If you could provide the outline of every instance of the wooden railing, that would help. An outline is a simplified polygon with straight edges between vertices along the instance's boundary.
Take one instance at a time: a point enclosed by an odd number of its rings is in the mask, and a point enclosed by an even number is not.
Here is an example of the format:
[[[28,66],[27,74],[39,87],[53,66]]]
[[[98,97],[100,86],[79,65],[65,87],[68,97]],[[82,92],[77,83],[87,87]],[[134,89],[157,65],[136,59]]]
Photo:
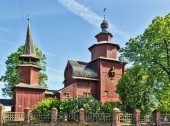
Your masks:
[[[79,121],[79,114],[77,113],[67,113],[59,112],[57,118],[59,122],[64,121],[77,121],[75,122]]]
[[[33,112],[33,114],[31,111],[30,116],[30,121],[33,122],[50,122],[51,120],[51,113],[50,112],[48,113],[37,113]]]
[[[122,113],[120,115],[120,122],[124,123],[128,123],[132,122],[133,116],[134,115],[130,114],[124,113],[126,114]]]
[[[4,115],[4,120],[7,121],[24,121],[24,112],[5,112]]]
[[[112,122],[112,114],[110,113],[86,113],[86,117],[85,115],[86,119],[86,121],[89,122]]]
[[[152,114],[146,115],[141,114],[140,118],[141,126],[152,125],[153,123],[153,115]]]
[[[80,109],[79,112],[74,113],[70,113],[58,112],[56,108],[54,108],[48,113],[40,113],[30,112],[28,108],[23,111],[25,112],[6,112],[0,113],[0,118],[1,124],[5,122],[14,122],[14,123],[18,121],[20,122],[24,122],[24,124],[28,123],[27,124],[36,122],[40,123],[43,122],[52,124],[56,125],[57,123],[68,122],[79,122],[80,124],[84,124],[85,122],[90,123],[109,123],[114,125],[115,126],[132,126],[136,125],[145,126],[159,125],[164,126],[170,126],[170,114],[161,114],[157,111],[149,115],[144,115],[139,113],[141,112],[137,111],[135,112],[137,113],[129,114],[125,113],[121,113],[117,108],[111,113],[87,113],[83,110],[85,109]]]

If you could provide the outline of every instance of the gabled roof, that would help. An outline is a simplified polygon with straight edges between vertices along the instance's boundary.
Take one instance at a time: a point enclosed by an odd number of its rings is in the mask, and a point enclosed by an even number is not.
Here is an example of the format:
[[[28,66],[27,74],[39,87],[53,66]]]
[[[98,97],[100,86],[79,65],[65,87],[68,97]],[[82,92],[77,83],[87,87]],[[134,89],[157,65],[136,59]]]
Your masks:
[[[69,60],[68,63],[72,68],[72,76],[76,77],[80,77],[89,78],[97,79],[98,77],[97,71],[95,69],[91,64],[79,61],[77,61]]]
[[[106,60],[115,62],[123,64],[125,64],[126,66],[127,62],[124,62],[117,59],[109,58],[101,56],[96,59],[91,61],[90,63],[94,62],[94,61],[102,59],[102,60]]]
[[[59,90],[58,91],[60,94],[61,92],[61,91],[65,90],[74,86],[75,86],[75,84],[71,84],[73,85],[70,85],[66,87],[62,88]]]

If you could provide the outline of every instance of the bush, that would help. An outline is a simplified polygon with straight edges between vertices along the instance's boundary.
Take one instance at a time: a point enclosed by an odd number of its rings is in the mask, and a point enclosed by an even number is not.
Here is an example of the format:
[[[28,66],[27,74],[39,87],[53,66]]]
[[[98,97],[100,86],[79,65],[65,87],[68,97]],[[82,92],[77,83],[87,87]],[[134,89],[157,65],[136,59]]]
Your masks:
[[[51,109],[54,107],[58,109],[58,111],[65,112],[78,112],[80,108],[82,108],[87,112],[95,113],[100,112],[101,112],[102,108],[102,105],[100,101],[96,100],[91,96],[87,96],[85,97],[80,97],[72,100],[70,99],[64,102],[62,102],[55,98],[49,98],[42,101],[37,104],[34,110],[34,112],[43,113],[51,112]]]
[[[119,108],[120,104],[119,106],[119,103],[111,102],[106,102],[102,107],[102,111],[106,113],[111,113],[115,107]]]
[[[46,99],[42,101],[38,102],[38,103],[33,111],[33,112],[42,113],[46,113],[51,112],[51,109],[55,107],[56,108],[59,110],[61,103],[57,98],[50,98]]]
[[[64,112],[78,112],[80,108],[82,108],[87,112],[92,112],[97,113],[95,112],[100,112],[101,110],[102,105],[100,101],[96,100],[91,96],[88,96],[84,97],[80,97],[76,99],[66,101],[65,103],[64,101],[60,107],[60,110]]]

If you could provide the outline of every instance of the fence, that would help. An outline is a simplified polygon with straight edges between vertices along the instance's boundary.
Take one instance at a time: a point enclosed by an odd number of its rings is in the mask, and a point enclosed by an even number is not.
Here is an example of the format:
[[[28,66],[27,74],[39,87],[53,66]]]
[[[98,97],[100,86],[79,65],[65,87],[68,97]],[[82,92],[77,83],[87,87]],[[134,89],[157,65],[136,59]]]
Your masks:
[[[87,122],[107,122],[111,123],[112,121],[112,114],[108,113],[86,113],[85,120]]]
[[[60,122],[65,121],[69,121],[78,122],[79,121],[79,117],[78,113],[67,113],[59,112],[57,117],[57,121]]]
[[[51,113],[37,113],[33,112],[33,114],[31,111],[30,116],[29,118],[31,122],[50,122],[51,120]]]
[[[24,112],[5,112],[4,115],[4,121],[24,121]]]
[[[102,125],[103,124],[109,124],[109,126],[170,126],[170,114],[161,114],[157,111],[154,111],[152,114],[148,115],[141,115],[139,110],[135,110],[132,114],[127,114],[121,113],[120,109],[115,108],[112,113],[87,113],[83,110],[85,109],[80,109],[79,112],[75,113],[68,113],[58,112],[56,108],[52,109],[51,113],[38,113],[30,112],[28,108],[25,109],[24,112],[3,112],[3,109],[1,105],[0,108],[0,126],[9,121],[15,122],[18,121],[22,122],[22,126],[28,126],[34,123],[36,123],[43,122],[48,124],[51,126],[56,126],[61,122],[65,122],[69,123],[76,122],[76,124],[80,126],[84,126],[91,123],[98,123],[98,126]]]

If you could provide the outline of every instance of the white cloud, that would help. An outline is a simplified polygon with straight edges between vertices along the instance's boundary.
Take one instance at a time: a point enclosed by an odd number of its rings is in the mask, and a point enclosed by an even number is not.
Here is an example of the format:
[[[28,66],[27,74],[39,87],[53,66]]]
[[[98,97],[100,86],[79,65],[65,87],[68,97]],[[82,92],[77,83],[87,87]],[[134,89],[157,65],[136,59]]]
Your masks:
[[[58,2],[59,2],[71,12],[79,16],[89,23],[97,27],[99,27],[99,25],[103,19],[104,18],[98,15],[92,11],[87,7],[79,3],[74,0],[58,0]]]
[[[56,71],[54,72],[64,73],[64,71],[62,70],[54,69],[56,68],[47,67],[47,70]]]
[[[45,52],[43,53],[46,54],[46,55],[58,58],[65,60],[67,60],[67,58],[65,57],[59,56],[51,53]]]
[[[128,39],[132,36],[131,35],[121,30],[116,27],[113,29],[113,30],[115,34],[116,34],[122,37],[126,40],[130,40]]]
[[[47,70],[48,80],[48,85],[49,89],[57,90],[63,88],[63,84],[62,84],[64,80],[64,78],[63,74],[56,74],[53,72],[48,72]]]
[[[81,4],[74,0],[58,0],[58,2],[62,4],[65,7],[71,12],[75,14],[83,19],[89,23],[96,27],[99,27],[103,19],[103,17],[98,15],[90,9],[87,7]],[[129,38],[130,35],[129,34],[124,32],[116,27],[116,25],[114,25],[110,23],[109,23],[111,30],[113,30],[114,33],[117,34],[126,39]]]

